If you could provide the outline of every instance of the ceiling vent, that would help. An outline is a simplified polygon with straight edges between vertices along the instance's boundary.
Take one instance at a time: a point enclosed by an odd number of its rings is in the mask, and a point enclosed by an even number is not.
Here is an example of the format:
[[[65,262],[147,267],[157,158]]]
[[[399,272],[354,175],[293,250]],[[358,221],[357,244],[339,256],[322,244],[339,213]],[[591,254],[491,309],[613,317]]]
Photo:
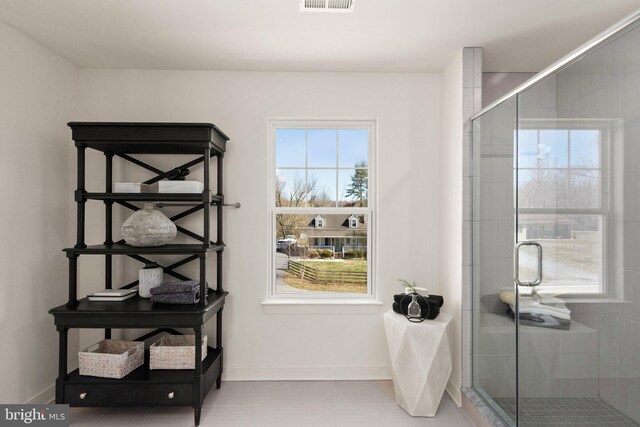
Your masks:
[[[300,11],[307,12],[322,12],[345,13],[349,13],[353,12],[355,0],[299,0],[300,7]]]

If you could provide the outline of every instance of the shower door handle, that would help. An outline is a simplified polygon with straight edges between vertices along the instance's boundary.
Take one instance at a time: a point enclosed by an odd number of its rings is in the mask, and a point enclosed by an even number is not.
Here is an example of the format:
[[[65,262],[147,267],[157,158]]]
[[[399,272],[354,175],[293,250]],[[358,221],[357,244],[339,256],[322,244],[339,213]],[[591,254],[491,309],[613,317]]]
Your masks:
[[[541,245],[535,242],[529,241],[524,241],[516,244],[514,251],[514,280],[517,285],[522,286],[532,287],[536,286],[540,284],[542,280],[542,249]],[[519,277],[520,257],[520,248],[523,246],[532,246],[536,247],[537,251],[537,274],[535,280],[528,282],[521,282]]]

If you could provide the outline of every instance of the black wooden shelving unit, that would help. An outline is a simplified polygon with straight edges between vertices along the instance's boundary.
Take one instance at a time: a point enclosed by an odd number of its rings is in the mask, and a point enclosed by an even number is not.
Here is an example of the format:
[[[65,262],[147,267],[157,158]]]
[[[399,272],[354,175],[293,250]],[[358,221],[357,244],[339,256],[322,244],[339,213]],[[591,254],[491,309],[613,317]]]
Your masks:
[[[56,403],[65,403],[74,406],[193,406],[195,416],[195,425],[199,425],[203,400],[214,383],[220,388],[223,368],[222,313],[227,292],[223,288],[222,276],[223,232],[223,160],[228,137],[213,124],[205,123],[109,123],[71,122],[72,135],[77,151],[77,189],[74,194],[77,205],[77,241],[75,247],[64,249],[69,262],[69,296],[67,304],[51,309],[59,336],[59,373],[56,382]],[[80,376],[77,369],[70,373],[67,369],[67,336],[70,328],[104,328],[106,338],[110,338],[112,328],[156,328],[151,332],[137,339],[143,342],[161,333],[180,334],[175,328],[193,329],[197,344],[201,341],[204,323],[216,315],[215,347],[209,347],[206,358],[201,362],[201,347],[196,345],[195,370],[150,370],[147,351],[144,364],[121,380]],[[105,260],[104,282],[106,288],[112,288],[113,255],[127,256],[143,263],[149,262],[148,255],[182,255],[182,259],[164,267],[164,272],[180,280],[191,280],[174,270],[193,261],[199,261],[200,295],[205,295],[206,261],[210,253],[216,253],[216,286],[196,305],[155,304],[138,296],[122,302],[92,302],[85,298],[77,299],[78,260],[81,255],[102,255]],[[155,202],[191,206],[170,219],[174,222],[203,210],[203,235],[198,234],[178,225],[179,232],[199,242],[195,244],[174,244],[150,248],[133,247],[122,241],[113,241],[113,205],[118,204],[134,211],[139,209],[133,202]],[[151,184],[164,179],[180,179],[189,174],[191,168],[202,163],[204,170],[204,192],[195,194],[163,193],[112,193],[113,157],[119,157],[150,171],[157,175],[144,183]],[[88,200],[104,201],[105,209],[105,240],[103,244],[87,246],[85,242],[85,205]],[[105,154],[106,172],[104,193],[86,192],[85,187],[85,153],[87,148],[101,151]],[[192,154],[197,158],[166,172],[136,158],[131,154]],[[210,183],[210,162],[215,157],[217,161],[217,192],[212,194]],[[212,241],[210,235],[210,212],[212,206],[217,209],[217,240]],[[139,284],[135,281],[119,287],[130,288]]]

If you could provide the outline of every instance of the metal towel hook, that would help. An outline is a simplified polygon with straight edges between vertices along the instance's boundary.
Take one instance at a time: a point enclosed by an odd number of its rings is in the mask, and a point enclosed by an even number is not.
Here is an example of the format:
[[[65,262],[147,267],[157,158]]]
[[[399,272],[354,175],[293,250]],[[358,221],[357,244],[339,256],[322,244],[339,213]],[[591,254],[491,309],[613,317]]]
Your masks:
[[[235,203],[228,203],[223,204],[224,207],[228,207],[241,208],[241,203],[237,202]]]

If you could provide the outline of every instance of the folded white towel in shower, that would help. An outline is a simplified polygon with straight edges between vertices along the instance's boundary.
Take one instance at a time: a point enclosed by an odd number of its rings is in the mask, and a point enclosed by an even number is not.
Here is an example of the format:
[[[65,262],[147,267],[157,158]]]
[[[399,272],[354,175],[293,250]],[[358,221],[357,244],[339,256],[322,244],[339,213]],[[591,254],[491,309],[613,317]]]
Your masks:
[[[519,290],[519,301],[534,300],[542,304],[560,307],[564,307],[565,304],[563,300],[554,296],[546,294],[532,294],[530,288],[527,288]],[[511,288],[503,288],[500,293],[500,300],[510,305],[515,305],[515,291]]]
[[[563,308],[550,306],[542,304],[536,303],[527,304],[526,302],[521,302],[519,305],[519,313],[536,314],[545,315],[549,315],[555,317],[559,319],[569,320],[571,319],[570,312],[567,308]],[[515,312],[515,305],[510,305],[511,310]]]

